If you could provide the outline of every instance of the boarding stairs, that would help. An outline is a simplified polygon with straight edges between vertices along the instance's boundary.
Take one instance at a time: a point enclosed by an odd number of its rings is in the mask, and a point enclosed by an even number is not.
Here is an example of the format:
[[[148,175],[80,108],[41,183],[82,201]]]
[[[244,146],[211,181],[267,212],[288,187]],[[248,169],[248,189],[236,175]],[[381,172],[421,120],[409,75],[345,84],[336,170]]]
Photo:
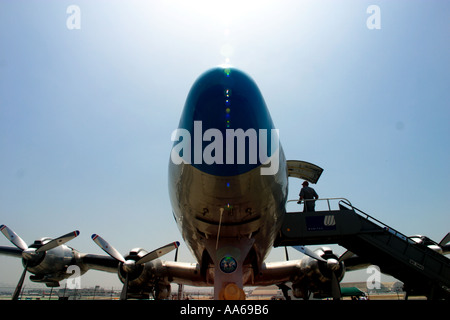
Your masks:
[[[450,299],[450,259],[444,255],[431,249],[427,246],[413,241],[401,233],[353,206],[348,200],[341,198],[320,199],[315,202],[319,211],[309,212],[287,212],[282,227],[276,240],[274,246],[314,245],[337,244],[356,254],[363,261],[378,266],[383,273],[391,275],[404,283],[405,289],[408,296],[417,295],[425,296],[429,299]],[[326,204],[321,206],[316,204],[323,200]]]

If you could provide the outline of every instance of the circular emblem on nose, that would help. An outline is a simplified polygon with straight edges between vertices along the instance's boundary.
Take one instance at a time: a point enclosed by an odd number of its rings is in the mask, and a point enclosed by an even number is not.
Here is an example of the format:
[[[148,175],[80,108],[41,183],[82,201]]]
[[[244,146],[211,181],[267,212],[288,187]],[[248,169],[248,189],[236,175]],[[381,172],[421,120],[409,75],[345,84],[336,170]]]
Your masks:
[[[220,269],[225,273],[230,273],[234,272],[237,268],[237,263],[235,259],[233,257],[229,256],[225,256],[220,262]]]

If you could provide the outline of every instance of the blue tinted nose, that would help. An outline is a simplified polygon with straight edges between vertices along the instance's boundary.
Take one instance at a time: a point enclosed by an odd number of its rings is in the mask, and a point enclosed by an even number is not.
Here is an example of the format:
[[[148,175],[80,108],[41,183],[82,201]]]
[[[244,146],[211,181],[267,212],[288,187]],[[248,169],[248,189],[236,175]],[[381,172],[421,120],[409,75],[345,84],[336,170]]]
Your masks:
[[[183,133],[189,133],[190,145],[190,150],[186,150],[188,143],[184,135],[184,150],[179,146],[178,150],[185,161],[204,172],[216,175],[225,176],[237,175],[251,170],[259,166],[264,162],[261,155],[265,153],[269,157],[272,151],[271,147],[272,129],[275,129],[264,100],[256,84],[248,75],[235,68],[222,68],[218,67],[204,73],[197,79],[188,95],[179,125],[179,129],[185,129]],[[175,140],[174,147],[183,139]]]

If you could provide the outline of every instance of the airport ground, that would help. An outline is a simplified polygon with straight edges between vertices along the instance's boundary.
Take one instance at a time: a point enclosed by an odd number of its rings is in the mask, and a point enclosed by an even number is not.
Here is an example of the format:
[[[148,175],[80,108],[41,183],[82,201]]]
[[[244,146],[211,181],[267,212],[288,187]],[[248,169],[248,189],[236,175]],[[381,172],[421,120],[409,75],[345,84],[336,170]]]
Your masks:
[[[63,288],[55,288],[52,290],[46,287],[40,288],[24,288],[23,292],[20,298],[24,300],[118,300],[120,295],[120,288],[106,289],[98,286],[93,288],[85,288],[77,290],[71,290]],[[353,283],[342,283],[341,288],[351,288],[362,293],[359,297],[349,295],[343,297],[343,300],[353,300],[357,299],[366,300],[405,300],[405,294],[401,289],[400,283],[382,283],[380,288],[376,290],[368,290],[365,282],[355,282]],[[267,287],[246,288],[247,300],[284,300],[281,290],[274,286]],[[213,294],[211,289],[198,290],[197,288],[191,287],[184,290],[182,299],[187,300],[212,300]],[[10,300],[14,289],[13,287],[0,287],[0,300]],[[409,297],[408,300],[425,300],[425,297],[419,296],[417,297]],[[172,292],[172,300],[178,300],[177,292]]]

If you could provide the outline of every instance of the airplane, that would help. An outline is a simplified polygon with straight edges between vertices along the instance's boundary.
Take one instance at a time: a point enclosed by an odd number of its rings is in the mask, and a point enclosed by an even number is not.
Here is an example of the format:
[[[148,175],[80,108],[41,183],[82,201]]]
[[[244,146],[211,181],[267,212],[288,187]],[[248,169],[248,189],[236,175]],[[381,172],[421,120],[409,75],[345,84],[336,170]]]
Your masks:
[[[167,299],[171,294],[171,283],[193,286],[213,287],[215,300],[245,300],[244,286],[257,286],[278,285],[285,292],[290,289],[296,298],[308,299],[313,292],[341,299],[340,283],[347,269],[355,270],[366,265],[350,252],[338,256],[329,248],[323,247],[314,251],[302,246],[293,247],[306,255],[302,259],[276,262],[265,262],[281,226],[286,210],[289,171],[282,146],[279,142],[279,132],[275,127],[261,92],[252,78],[237,68],[226,66],[218,66],[203,73],[194,83],[187,97],[178,127],[170,136],[173,143],[168,166],[168,188],[174,218],[184,240],[197,262],[164,261],[158,258],[173,250],[178,250],[179,242],[174,242],[148,253],[142,248],[132,249],[125,257],[99,235],[93,233],[92,240],[109,255],[83,254],[55,240],[43,239],[29,249],[13,231],[4,225],[0,227],[3,233],[17,248],[0,247],[0,253],[23,257],[24,271],[13,298],[17,299],[26,271],[34,273],[30,280],[54,286],[71,275],[66,273],[69,265],[78,265],[82,274],[91,269],[117,273],[123,284],[121,299],[137,298],[146,299],[152,295],[155,299]],[[306,169],[299,177],[316,184],[323,169],[315,165],[299,161]],[[72,239],[77,232],[63,238],[65,242]]]
[[[49,287],[60,287],[60,282],[74,276],[81,276],[90,269],[108,272],[117,272],[118,268],[117,261],[108,257],[91,254],[80,253],[75,249],[64,244],[80,235],[80,231],[76,230],[54,239],[47,237],[35,240],[29,247],[22,238],[6,225],[0,225],[0,230],[16,247],[10,247],[0,246],[0,254],[6,255],[18,258],[22,258],[22,263],[24,268],[22,274],[13,294],[12,300],[18,300],[20,295],[27,271],[31,273],[30,280],[39,283],[44,283]],[[177,242],[160,248],[149,253],[140,250],[141,257],[137,264],[139,265],[157,258],[175,249],[180,244]],[[78,269],[70,268],[77,265]]]
[[[421,245],[428,247],[428,248],[437,252],[441,254],[446,255],[450,253],[450,246],[448,243],[450,240],[450,232],[438,243],[423,235],[416,235],[408,237],[409,239],[418,244]]]

